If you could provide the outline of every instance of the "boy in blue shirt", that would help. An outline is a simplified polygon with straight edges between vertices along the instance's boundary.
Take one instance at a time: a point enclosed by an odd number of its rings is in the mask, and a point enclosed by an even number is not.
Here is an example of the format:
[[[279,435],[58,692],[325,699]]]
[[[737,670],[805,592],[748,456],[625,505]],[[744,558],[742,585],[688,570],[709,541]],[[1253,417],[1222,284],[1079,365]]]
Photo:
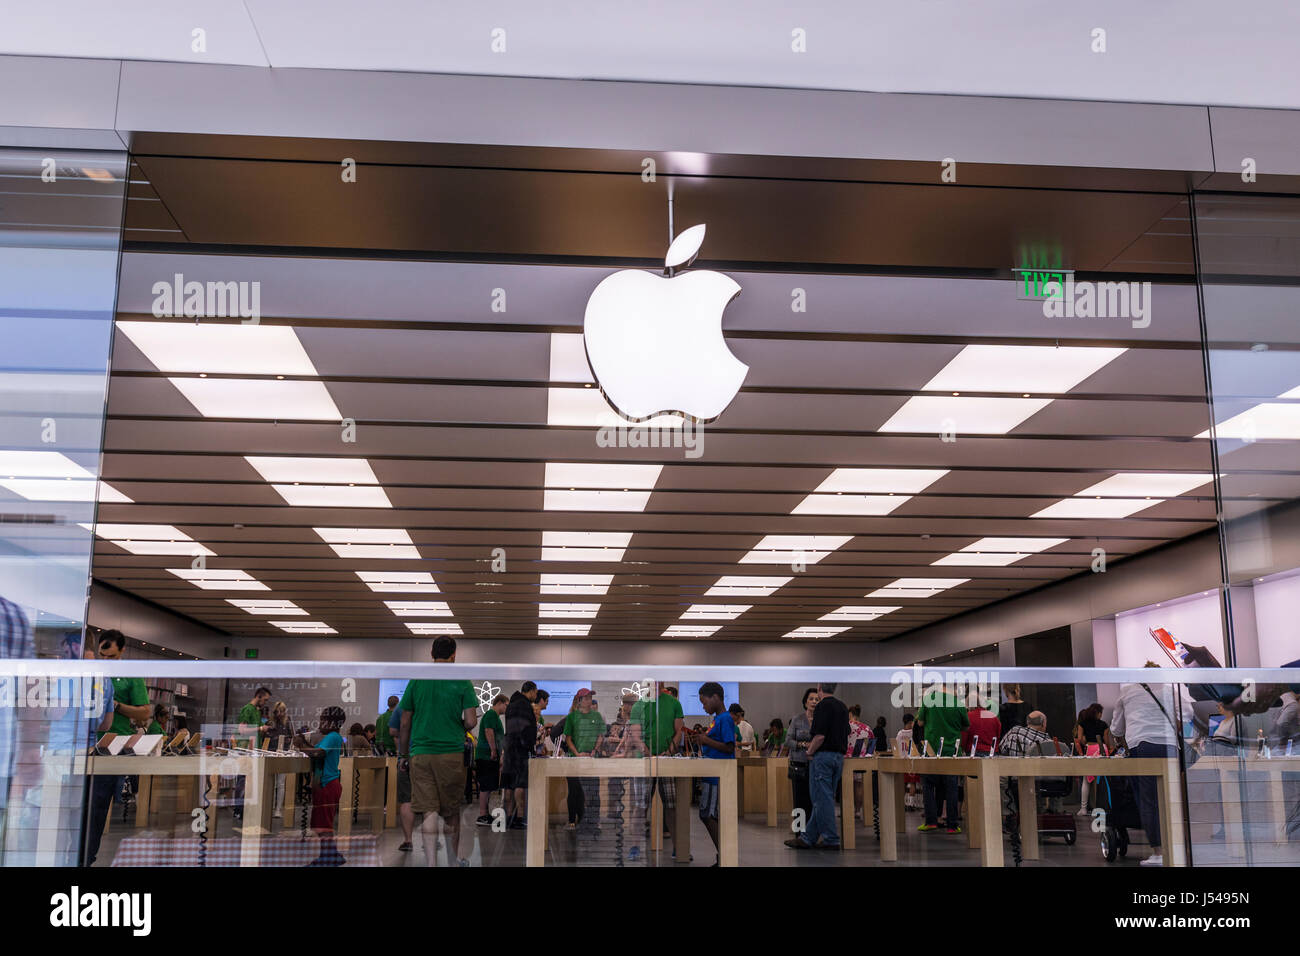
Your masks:
[[[347,717],[340,706],[325,707],[320,715],[319,729],[323,736],[313,748],[300,733],[295,740],[295,747],[313,760],[313,778],[311,826],[321,839],[320,854],[309,866],[341,866],[345,861],[334,842],[335,824],[341,793],[339,762],[344,743],[339,729]]]
[[[723,688],[717,682],[709,682],[702,685],[699,692],[699,699],[705,711],[712,719],[706,733],[693,735],[702,758],[709,759],[734,759],[736,728],[734,721],[726,709],[723,697]],[[699,808],[699,814],[715,846],[720,853],[719,838],[719,778],[702,778]],[[720,860],[715,860],[714,866],[720,866]]]

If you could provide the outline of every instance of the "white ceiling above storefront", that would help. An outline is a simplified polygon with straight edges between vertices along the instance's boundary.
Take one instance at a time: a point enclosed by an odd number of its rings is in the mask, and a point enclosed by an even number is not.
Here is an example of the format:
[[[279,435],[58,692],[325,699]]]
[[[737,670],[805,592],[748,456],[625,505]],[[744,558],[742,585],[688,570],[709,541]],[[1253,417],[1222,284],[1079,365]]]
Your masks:
[[[1300,8],[1287,0],[1260,0],[1242,17],[1209,0],[1135,4],[1121,0],[1095,0],[1085,5],[1048,4],[1039,0],[918,0],[897,5],[836,0],[802,8],[773,2],[706,4],[661,0],[652,5],[573,2],[562,7],[511,0],[489,6],[402,0],[285,2],[281,0],[141,0],[128,6],[70,0],[56,5],[27,5],[7,11],[0,53],[261,66],[621,80],[887,92],[920,92],[1288,108],[1300,108],[1300,74],[1293,70]],[[806,52],[792,52],[792,33],[800,29],[806,35]],[[193,51],[193,30],[205,30],[206,51]],[[1106,31],[1106,52],[1093,52],[1096,29]],[[494,52],[494,30],[504,30],[504,51]]]

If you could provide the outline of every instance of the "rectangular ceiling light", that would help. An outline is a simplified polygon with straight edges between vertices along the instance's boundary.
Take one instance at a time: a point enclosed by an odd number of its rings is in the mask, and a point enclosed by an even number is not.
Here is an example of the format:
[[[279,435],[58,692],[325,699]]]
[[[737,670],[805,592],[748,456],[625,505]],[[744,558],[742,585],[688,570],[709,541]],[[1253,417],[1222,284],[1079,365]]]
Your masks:
[[[306,616],[307,612],[291,601],[267,599],[225,599],[227,603],[254,615],[297,615]]]
[[[300,634],[336,634],[337,631],[323,622],[313,621],[270,621],[269,623],[287,633]]]
[[[588,624],[540,624],[538,630],[538,636],[543,637],[570,636],[587,636],[592,625]]]
[[[948,473],[947,469],[903,469],[837,468],[809,495],[793,509],[793,514],[848,515],[880,516],[888,514]]]
[[[434,601],[386,601],[383,603],[399,617],[445,617],[453,615],[447,602]]]
[[[790,581],[792,577],[742,576],[722,576],[705,592],[705,596],[768,596]]]
[[[271,590],[266,585],[253,578],[243,570],[217,569],[168,568],[167,571],[205,590],[243,590],[266,591]]]
[[[850,629],[849,627],[801,626],[783,635],[788,638],[818,638],[834,636]]]
[[[463,631],[458,623],[429,623],[407,622],[406,626],[415,634],[420,635],[462,635]]]
[[[583,333],[558,333],[552,332],[549,339],[549,380],[554,382],[571,383],[595,383],[587,357]]]
[[[1264,440],[1291,440],[1300,439],[1300,404],[1263,403],[1215,425],[1215,436],[1219,439]],[[1194,437],[1200,438],[1211,438],[1208,428]],[[1293,390],[1280,397],[1300,397],[1294,394],[1297,390]]]
[[[190,537],[173,526],[163,525],[116,523],[102,523],[95,525],[79,522],[79,526],[87,530],[93,530],[99,537],[114,541],[126,540],[143,541],[192,541]]]
[[[621,489],[626,490],[653,489],[663,468],[662,464],[604,464],[547,462],[545,468],[545,488],[601,489]]]
[[[182,378],[168,378],[202,416],[212,418],[263,420],[278,420],[341,421],[342,416],[324,384],[318,381],[243,379]]]
[[[132,503],[130,499],[105,482],[97,482],[91,471],[59,452],[6,450],[0,452],[0,486],[28,500],[86,502],[97,500],[106,503]]]
[[[1005,345],[967,345],[937,374],[924,386],[923,391],[1009,392],[1061,394],[1067,392],[1125,352],[1126,348]]]
[[[134,555],[153,555],[157,556],[174,555],[194,556],[198,555],[209,556],[216,556],[216,552],[197,542],[191,541],[164,542],[160,541],[145,541],[113,540],[110,542]]]
[[[355,573],[372,591],[384,593],[439,593],[439,588],[429,572],[372,571],[356,571]]]
[[[315,507],[343,507],[392,508],[391,503],[382,487],[374,486],[283,484],[272,484],[273,489],[291,506]]]
[[[375,485],[380,484],[367,459],[354,458],[245,456],[245,460],[268,482],[279,483],[295,483],[359,485]]]
[[[543,531],[541,560],[574,561],[621,561],[632,536],[631,532],[563,532]]]
[[[1083,490],[1075,495],[1055,503],[1033,514],[1032,518],[1124,518],[1206,484],[1213,479],[1209,474],[1121,473],[1109,477]]]
[[[800,535],[767,535],[749,552],[740,559],[740,563],[788,564],[797,559],[806,564],[814,564],[849,541],[852,536]]]
[[[680,616],[682,620],[733,620],[753,606],[751,605],[728,605],[694,604]]]
[[[549,574],[542,574],[540,582],[540,594],[607,594],[612,582],[613,575]]]
[[[863,622],[872,621],[888,613],[899,610],[901,606],[842,606],[836,610],[823,615],[818,619],[825,621],[846,621]]]
[[[315,532],[328,543],[339,557],[350,558],[394,559],[420,559],[419,551],[411,544],[410,535],[403,529],[363,528],[313,528]]]
[[[640,512],[646,509],[651,492],[647,491],[569,490],[547,489],[544,493],[544,510],[553,511],[630,512]]]
[[[623,418],[613,409],[600,391],[592,388],[547,388],[547,424],[554,426],[572,426],[602,428],[609,427],[635,429],[651,429],[682,428],[683,418],[676,416],[656,416],[642,422],[631,422]],[[661,448],[666,440],[666,436],[655,436]],[[649,437],[647,432],[647,447],[657,447],[648,444]],[[633,433],[628,434],[630,440]]]
[[[678,637],[709,637],[721,629],[722,625],[711,626],[697,625],[671,625],[660,636],[669,638]]]
[[[878,430],[883,433],[903,433],[939,434],[949,432],[956,435],[991,434],[1005,434],[1051,403],[1052,399],[952,396],[913,396]]]
[[[928,598],[970,580],[963,578],[900,578],[889,584],[864,596],[874,598]]]
[[[932,566],[1008,566],[1031,555],[1066,542],[1065,538],[1040,538],[986,537],[953,553],[932,562]]]
[[[158,322],[142,321],[118,321],[116,325],[159,371],[167,373],[193,373],[316,376],[318,372],[308,357],[292,327],[275,325],[205,324],[179,320]]]
[[[593,603],[556,603],[542,602],[539,606],[539,617],[544,618],[578,619],[595,618],[601,605]]]

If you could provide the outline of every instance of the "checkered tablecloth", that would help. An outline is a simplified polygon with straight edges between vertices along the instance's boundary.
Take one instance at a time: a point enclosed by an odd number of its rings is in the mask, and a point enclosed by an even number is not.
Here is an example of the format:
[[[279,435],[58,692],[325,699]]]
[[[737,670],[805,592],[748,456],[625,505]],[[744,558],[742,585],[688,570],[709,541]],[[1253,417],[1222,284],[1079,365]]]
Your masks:
[[[198,837],[173,838],[143,835],[123,838],[110,865],[117,867],[154,866],[196,867],[200,865],[200,842]],[[310,835],[304,840],[299,832],[291,835],[263,838],[260,853],[260,867],[305,867],[319,856],[320,840]],[[336,838],[336,845],[346,860],[346,866],[379,866],[378,837],[375,833]],[[207,840],[202,852],[204,867],[236,867],[240,865],[242,840],[238,837],[224,837]]]

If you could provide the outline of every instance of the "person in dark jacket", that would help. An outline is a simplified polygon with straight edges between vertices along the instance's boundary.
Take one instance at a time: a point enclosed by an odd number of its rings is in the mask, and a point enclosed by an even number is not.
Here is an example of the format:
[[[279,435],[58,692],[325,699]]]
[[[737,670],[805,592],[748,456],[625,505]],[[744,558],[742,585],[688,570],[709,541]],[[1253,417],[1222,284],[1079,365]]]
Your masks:
[[[537,721],[533,706],[537,696],[537,685],[527,680],[510,698],[504,716],[505,731],[501,781],[504,792],[504,802],[510,829],[526,829],[526,796],[528,781],[528,761],[536,743]]]

